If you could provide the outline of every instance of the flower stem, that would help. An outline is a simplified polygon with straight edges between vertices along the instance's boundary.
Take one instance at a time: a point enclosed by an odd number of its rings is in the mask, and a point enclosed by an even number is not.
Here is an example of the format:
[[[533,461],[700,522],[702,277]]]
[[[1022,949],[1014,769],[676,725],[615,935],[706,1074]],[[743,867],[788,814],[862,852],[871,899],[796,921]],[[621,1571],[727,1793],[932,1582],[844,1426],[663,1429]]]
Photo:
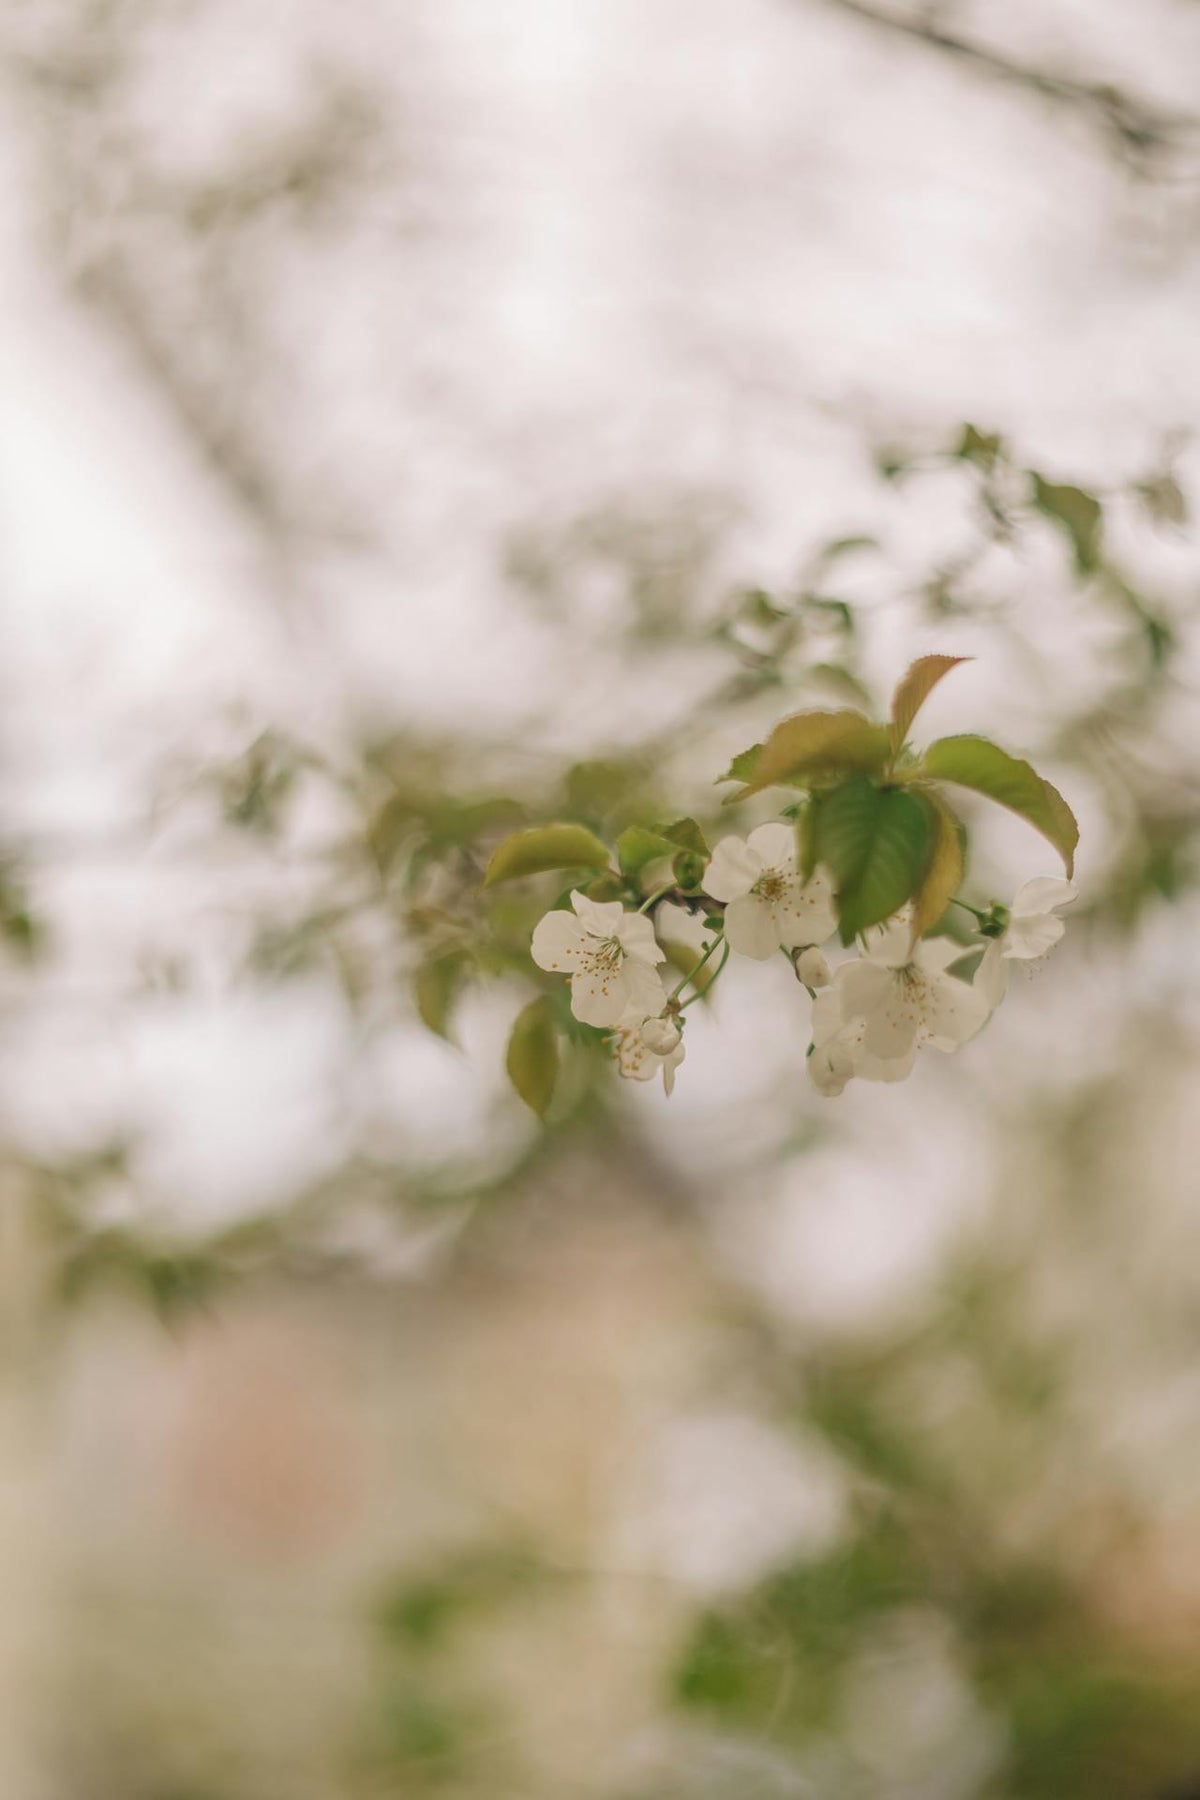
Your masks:
[[[719,946],[724,945],[728,951],[723,932],[716,934],[704,950],[703,954],[694,966],[680,981],[668,997],[669,1002],[675,1000],[685,987],[694,981],[699,972],[708,962]],[[724,962],[719,966],[724,967]]]
[[[644,914],[667,894],[673,890],[675,883],[671,882],[650,895],[636,911],[640,914]]]
[[[950,903],[956,905],[972,914],[978,922],[981,922],[989,916],[987,912],[983,911],[972,906],[966,902],[954,897]]]
[[[712,973],[703,990],[699,990],[688,1000],[682,1003],[678,1010],[682,1012],[698,1000],[704,998],[710,988],[722,972],[729,958],[730,950],[728,943],[724,943],[722,959]],[[701,965],[698,963],[693,971],[684,980],[691,982]]]

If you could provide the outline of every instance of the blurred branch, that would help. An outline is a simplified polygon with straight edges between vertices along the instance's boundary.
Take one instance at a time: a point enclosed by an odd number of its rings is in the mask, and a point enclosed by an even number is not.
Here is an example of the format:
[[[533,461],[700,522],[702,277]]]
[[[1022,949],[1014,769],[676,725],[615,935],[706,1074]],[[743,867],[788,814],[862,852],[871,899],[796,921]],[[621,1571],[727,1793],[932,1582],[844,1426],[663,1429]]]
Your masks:
[[[1073,108],[1087,116],[1093,126],[1146,175],[1154,158],[1178,155],[1185,137],[1200,138],[1200,116],[1167,112],[1138,97],[1104,82],[1092,82],[1030,64],[999,49],[964,36],[944,25],[933,7],[923,14],[898,12],[869,0],[824,0],[829,5],[868,24],[927,47],[998,80],[1010,82],[1059,106]]]

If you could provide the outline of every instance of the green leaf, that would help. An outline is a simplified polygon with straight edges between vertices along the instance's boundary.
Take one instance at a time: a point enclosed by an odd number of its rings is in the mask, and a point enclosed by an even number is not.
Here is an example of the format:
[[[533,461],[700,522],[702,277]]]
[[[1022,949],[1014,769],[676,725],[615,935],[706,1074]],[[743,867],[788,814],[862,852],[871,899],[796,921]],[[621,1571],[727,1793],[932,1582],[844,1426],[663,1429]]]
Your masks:
[[[524,1007],[515,1020],[506,1053],[506,1071],[518,1095],[540,1117],[544,1116],[552,1098],[558,1074],[558,1042],[554,1027],[551,1002],[545,995]]]
[[[748,784],[733,799],[740,800],[771,786],[801,777],[812,779],[853,772],[879,770],[887,759],[891,745],[886,727],[874,724],[858,711],[843,710],[830,712],[816,711],[796,714],[780,722],[765,741]]]
[[[960,821],[940,796],[932,793],[926,796],[933,811],[933,841],[928,864],[914,899],[912,928],[914,943],[940,920],[961,884],[964,871],[964,832]]]
[[[587,898],[600,902],[610,902],[617,899],[623,899],[626,894],[626,886],[621,877],[614,872],[606,870],[594,879],[589,881],[582,890]],[[563,906],[570,906],[573,887],[567,889],[564,895],[557,904]]]
[[[581,867],[604,868],[609,862],[609,850],[591,831],[581,825],[570,823],[556,823],[517,832],[502,842],[491,856],[484,879],[485,887],[548,870]]]
[[[817,858],[831,869],[838,884],[837,907],[842,943],[849,944],[857,934],[893,915],[918,889],[928,864],[932,835],[932,811],[927,799],[910,789],[880,789],[864,776],[857,776],[823,797],[815,823]]]
[[[729,781],[748,782],[752,780],[758,766],[764,746],[760,743],[751,746],[734,757],[727,771],[716,778],[714,785]]]
[[[966,423],[953,454],[960,459],[972,462],[989,471],[994,465],[1003,448],[1003,439],[997,434],[983,432],[972,424]]]
[[[892,698],[890,732],[893,751],[898,751],[905,742],[914,719],[931,691],[950,670],[971,658],[934,654],[922,657],[913,662],[897,686]]]
[[[673,855],[676,848],[673,842],[658,833],[633,824],[620,833],[615,844],[620,868],[625,876],[635,877],[649,864],[664,857]]]
[[[1045,516],[1053,520],[1066,532],[1074,548],[1076,563],[1080,573],[1087,574],[1094,570],[1100,560],[1103,514],[1101,503],[1092,495],[1076,486],[1046,482],[1036,471],[1031,471],[1034,488],[1034,504]]]
[[[450,1020],[453,1008],[461,990],[469,966],[467,958],[460,952],[449,952],[427,961],[417,970],[413,983],[415,1003],[420,1017],[431,1033],[451,1042]]]
[[[673,844],[707,859],[710,854],[709,846],[701,829],[694,818],[686,817],[675,821],[663,829],[663,836]]]
[[[919,772],[930,779],[947,781],[970,788],[1003,805],[1024,818],[1049,840],[1062,856],[1068,876],[1072,874],[1079,833],[1076,820],[1064,797],[1026,761],[1013,757],[986,738],[969,733],[937,740],[926,752]]]

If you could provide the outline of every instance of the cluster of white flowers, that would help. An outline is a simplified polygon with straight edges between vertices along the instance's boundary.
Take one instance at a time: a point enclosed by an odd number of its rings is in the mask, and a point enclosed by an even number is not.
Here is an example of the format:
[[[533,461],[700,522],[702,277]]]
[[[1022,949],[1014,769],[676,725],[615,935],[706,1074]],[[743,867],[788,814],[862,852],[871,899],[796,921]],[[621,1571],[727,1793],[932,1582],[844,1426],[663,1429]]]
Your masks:
[[[809,1078],[822,1095],[840,1095],[850,1078],[894,1082],[910,1074],[921,1046],[951,1053],[978,1032],[1005,994],[1009,962],[1039,959],[1060,939],[1065,927],[1056,912],[1076,897],[1073,883],[1049,876],[1025,883],[1009,909],[996,908],[985,918],[985,949],[971,981],[951,971],[973,948],[947,936],[914,941],[907,909],[865,935],[860,950],[831,968],[823,949],[837,933],[833,881],[819,866],[807,881],[797,869],[794,831],[780,822],[719,842],[706,868],[702,893],[724,908],[721,936],[731,952],[761,961],[782,950],[813,997]],[[597,902],[577,891],[571,895],[573,913],[559,908],[545,915],[534,931],[531,954],[540,968],[570,976],[572,1011],[582,1022],[608,1030],[619,1073],[645,1082],[661,1071],[668,1094],[684,1057],[682,992],[692,978],[685,976],[669,994],[658,968],[666,959],[646,911],[630,912],[619,901]]]
[[[583,1022],[601,1028],[614,1027],[613,1047],[622,1077],[647,1081],[661,1069],[667,1093],[672,1091],[675,1071],[684,1058],[681,1030],[667,1010],[670,1002],[657,966],[666,960],[649,917],[625,910],[619,901],[597,902],[577,891],[571,895],[574,912],[552,910],[539,921],[532,938],[532,957],[540,968],[570,975],[573,1013]]]

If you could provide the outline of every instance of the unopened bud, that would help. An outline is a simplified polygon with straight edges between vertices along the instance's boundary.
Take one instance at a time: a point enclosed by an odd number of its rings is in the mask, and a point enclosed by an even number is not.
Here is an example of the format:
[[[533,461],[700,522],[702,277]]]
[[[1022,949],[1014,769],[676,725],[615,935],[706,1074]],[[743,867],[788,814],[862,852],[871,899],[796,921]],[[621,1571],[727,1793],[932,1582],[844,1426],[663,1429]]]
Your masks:
[[[681,1037],[679,1027],[668,1018],[649,1018],[642,1024],[640,1032],[643,1043],[653,1054],[662,1056],[669,1055],[679,1044]]]
[[[827,986],[831,978],[830,967],[825,957],[819,949],[811,946],[801,951],[794,961],[798,979],[807,986],[815,989]]]

